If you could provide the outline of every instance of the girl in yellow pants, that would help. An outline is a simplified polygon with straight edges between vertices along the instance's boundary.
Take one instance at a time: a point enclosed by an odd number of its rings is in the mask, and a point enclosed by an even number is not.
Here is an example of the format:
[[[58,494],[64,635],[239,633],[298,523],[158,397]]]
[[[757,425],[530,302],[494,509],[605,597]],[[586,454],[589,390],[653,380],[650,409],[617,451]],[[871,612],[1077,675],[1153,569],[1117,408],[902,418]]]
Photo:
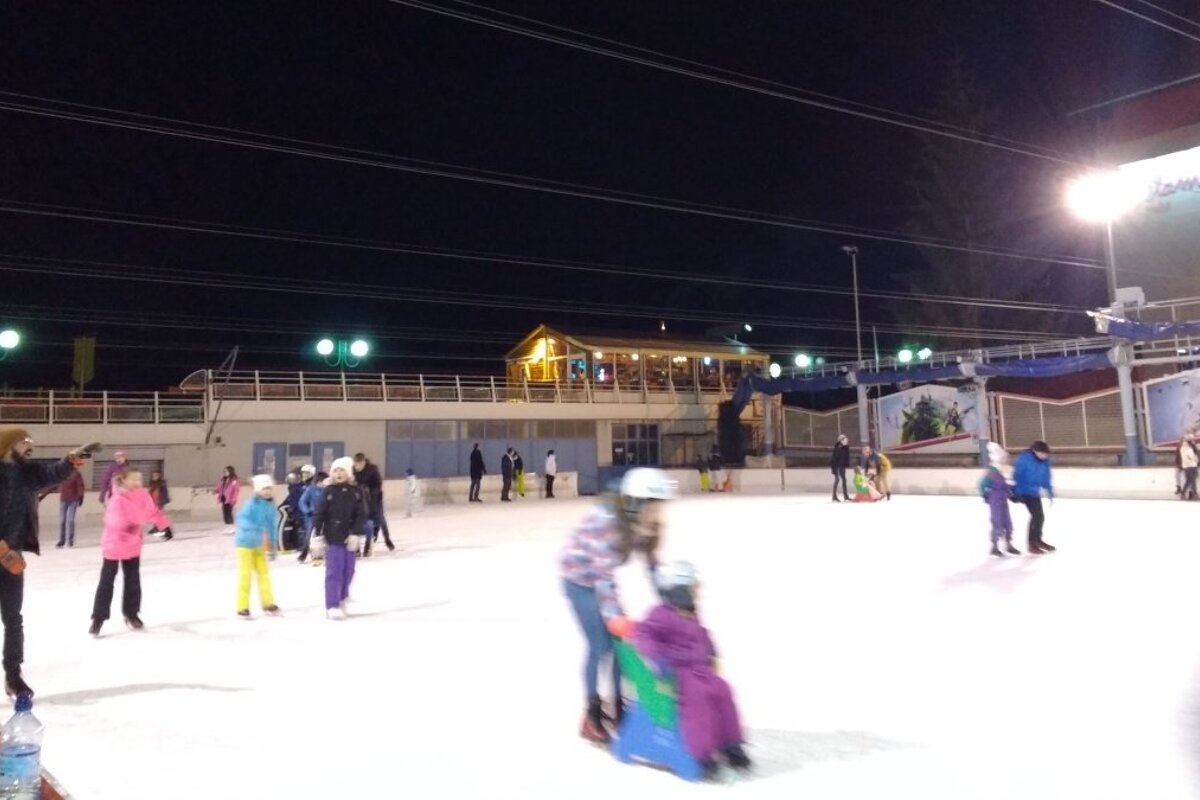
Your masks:
[[[263,611],[269,614],[279,614],[279,608],[276,604],[272,593],[267,560],[275,560],[277,547],[276,534],[276,510],[272,502],[273,488],[273,478],[267,475],[257,475],[252,478],[254,497],[242,507],[237,516],[235,541],[239,571],[237,606],[239,617],[250,619],[250,590],[252,574],[257,574]]]

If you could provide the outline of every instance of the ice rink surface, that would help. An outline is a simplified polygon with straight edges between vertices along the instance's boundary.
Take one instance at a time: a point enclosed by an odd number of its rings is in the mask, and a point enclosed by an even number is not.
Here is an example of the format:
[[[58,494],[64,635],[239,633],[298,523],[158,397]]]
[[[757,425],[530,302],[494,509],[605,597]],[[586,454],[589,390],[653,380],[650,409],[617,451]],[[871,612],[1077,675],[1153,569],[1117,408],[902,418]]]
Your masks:
[[[93,529],[74,550],[48,548],[29,568],[26,594],[27,678],[38,692],[35,711],[47,725],[44,764],[81,800],[164,798],[674,798],[735,795],[746,798],[1090,798],[1195,798],[1200,757],[1200,504],[1063,500],[1049,510],[1045,539],[1061,548],[1052,556],[988,559],[987,507],[977,498],[897,496],[890,504],[844,506],[816,496],[713,496],[681,499],[669,511],[664,556],[693,560],[703,573],[700,615],[712,632],[740,706],[756,772],[736,782],[698,786],[649,768],[624,765],[580,739],[583,642],[561,591],[555,558],[565,536],[591,505],[587,499],[429,508],[413,521],[391,512],[402,551],[359,563],[349,621],[329,622],[323,615],[323,572],[283,556],[272,566],[276,596],[286,615],[252,620],[236,619],[233,541],[216,527],[183,523],[174,542],[148,541],[143,554],[144,632],[128,632],[120,621],[119,587],[113,617],[98,641],[86,635],[100,559]],[[624,568],[620,583],[627,610],[638,617],[654,600],[641,563]],[[1012,507],[1023,551],[1024,508]]]

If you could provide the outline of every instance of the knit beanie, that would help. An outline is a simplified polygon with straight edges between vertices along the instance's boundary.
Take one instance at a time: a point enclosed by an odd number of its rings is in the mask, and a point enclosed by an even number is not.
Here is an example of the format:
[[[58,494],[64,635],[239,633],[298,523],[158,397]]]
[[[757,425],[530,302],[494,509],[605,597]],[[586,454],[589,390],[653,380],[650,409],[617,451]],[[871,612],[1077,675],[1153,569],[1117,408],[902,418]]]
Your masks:
[[[342,469],[345,470],[352,479],[354,475],[354,462],[352,458],[348,457],[341,457],[333,461],[330,470],[331,475],[334,470]]]
[[[266,488],[273,488],[274,484],[274,480],[272,476],[265,474],[259,474],[253,476],[251,480],[252,487],[254,492],[257,493]]]
[[[25,429],[17,428],[5,428],[0,430],[0,458],[6,456],[16,444],[30,438],[28,433]]]

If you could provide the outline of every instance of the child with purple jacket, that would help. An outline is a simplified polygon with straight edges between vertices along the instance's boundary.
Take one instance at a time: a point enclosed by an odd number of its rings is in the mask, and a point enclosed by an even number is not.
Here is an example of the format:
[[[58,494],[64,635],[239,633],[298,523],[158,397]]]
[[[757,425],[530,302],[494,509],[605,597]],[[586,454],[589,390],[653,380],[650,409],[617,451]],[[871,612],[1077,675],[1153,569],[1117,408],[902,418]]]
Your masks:
[[[688,562],[674,562],[658,567],[656,581],[663,602],[654,608],[646,619],[635,627],[633,641],[638,652],[652,664],[668,670],[677,681],[680,730],[685,748],[699,761],[706,777],[712,778],[717,770],[716,755],[723,755],[729,766],[741,770],[750,768],[750,761],[741,745],[743,738],[738,714],[730,686],[716,671],[716,651],[710,636],[696,616],[695,598],[698,582],[697,570]]]
[[[1007,453],[1001,446],[991,441],[988,445],[989,466],[979,485],[980,492],[989,507],[990,513],[992,547],[990,555],[994,557],[1005,557],[998,545],[1001,535],[1006,540],[1006,553],[1019,556],[1021,552],[1012,545],[1013,526],[1008,505],[1010,501],[1011,486],[1001,470],[1007,459]]]

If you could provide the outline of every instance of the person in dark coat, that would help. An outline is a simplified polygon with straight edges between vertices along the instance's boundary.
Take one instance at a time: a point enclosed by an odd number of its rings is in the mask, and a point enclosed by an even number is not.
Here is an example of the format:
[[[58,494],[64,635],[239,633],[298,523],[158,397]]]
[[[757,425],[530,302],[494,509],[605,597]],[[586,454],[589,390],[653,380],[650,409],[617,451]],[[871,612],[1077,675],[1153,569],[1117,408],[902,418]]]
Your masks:
[[[849,467],[850,459],[850,451],[847,437],[842,433],[838,437],[832,450],[830,466],[834,477],[832,498],[834,502],[840,502],[837,492],[840,480],[844,500],[850,502],[850,497],[848,491],[846,473]]]
[[[384,515],[383,482],[379,469],[365,457],[364,453],[357,453],[354,457],[354,470],[353,474],[355,482],[362,490],[368,511],[368,518],[372,527],[365,541],[362,553],[364,557],[369,556],[372,544],[382,531],[387,549],[392,552],[396,547],[391,539]]]
[[[486,471],[484,463],[483,455],[479,448],[479,444],[475,443],[470,456],[469,474],[470,478],[469,502],[482,502],[480,495],[480,491],[482,478]]]
[[[501,461],[502,491],[501,502],[511,502],[509,495],[512,487],[515,464],[513,454],[513,448],[508,447]]]
[[[90,443],[68,453],[65,458],[53,465],[32,461],[33,441],[24,429],[10,428],[0,430],[0,618],[4,627],[3,664],[7,692],[11,695],[34,694],[21,675],[24,650],[22,613],[25,563],[22,552],[40,553],[37,498],[39,491],[61,484],[75,472],[77,465],[99,447],[98,443]]]
[[[346,618],[346,602],[349,596],[349,589],[355,573],[355,555],[361,541],[367,514],[367,503],[362,489],[353,483],[354,464],[351,458],[343,457],[333,461],[331,468],[331,484],[325,488],[314,514],[314,536],[323,536],[326,542],[325,565],[325,604],[327,619],[342,620]]]

